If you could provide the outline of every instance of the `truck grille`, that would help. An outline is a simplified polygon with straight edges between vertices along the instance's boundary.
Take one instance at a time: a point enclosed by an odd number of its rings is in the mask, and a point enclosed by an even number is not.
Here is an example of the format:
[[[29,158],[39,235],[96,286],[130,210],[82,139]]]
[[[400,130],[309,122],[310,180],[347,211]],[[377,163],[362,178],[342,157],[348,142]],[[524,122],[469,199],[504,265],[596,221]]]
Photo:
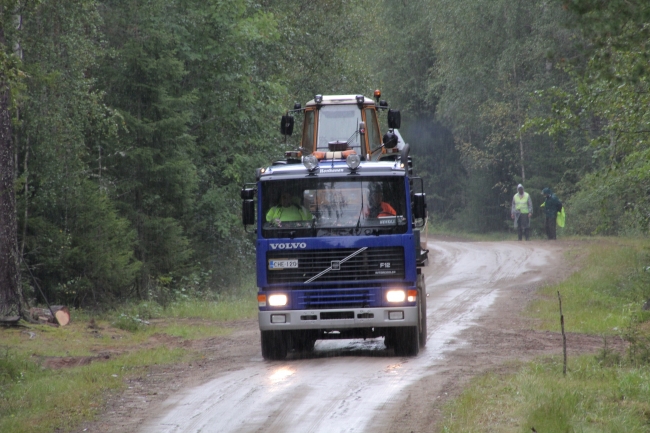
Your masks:
[[[363,289],[319,289],[311,290],[301,291],[297,300],[298,302],[297,309],[323,309],[346,308],[363,308],[375,306],[377,290]],[[346,317],[330,317],[331,319],[336,318],[348,318]]]
[[[349,248],[343,249],[267,251],[267,275],[268,283],[312,283],[316,284],[335,281],[348,282],[375,280],[396,280],[403,279],[405,275],[404,256],[403,247],[374,247],[370,248]],[[282,260],[280,259],[297,260],[297,267],[274,270],[269,269],[269,260]]]

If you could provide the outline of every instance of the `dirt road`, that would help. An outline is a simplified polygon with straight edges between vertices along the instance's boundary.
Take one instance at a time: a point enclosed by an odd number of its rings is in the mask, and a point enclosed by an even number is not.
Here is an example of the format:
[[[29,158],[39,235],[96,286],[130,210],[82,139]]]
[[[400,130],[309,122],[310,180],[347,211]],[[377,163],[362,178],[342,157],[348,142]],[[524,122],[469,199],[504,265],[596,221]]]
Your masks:
[[[441,405],[457,394],[471,377],[487,370],[498,371],[507,368],[505,361],[561,352],[561,338],[557,333],[532,331],[530,320],[520,314],[540,284],[558,281],[570,273],[563,252],[570,246],[561,242],[437,242],[429,242],[431,261],[425,271],[428,296],[428,344],[416,358],[397,358],[383,344],[383,339],[368,340],[318,341],[313,354],[299,359],[291,353],[285,362],[265,362],[261,358],[257,325],[254,321],[238,322],[233,336],[201,343],[209,347],[205,360],[182,370],[163,371],[133,383],[129,392],[117,399],[102,422],[92,425],[99,431],[129,431],[146,433],[175,432],[430,432],[439,427]],[[599,338],[569,335],[570,351],[596,350],[601,343]]]

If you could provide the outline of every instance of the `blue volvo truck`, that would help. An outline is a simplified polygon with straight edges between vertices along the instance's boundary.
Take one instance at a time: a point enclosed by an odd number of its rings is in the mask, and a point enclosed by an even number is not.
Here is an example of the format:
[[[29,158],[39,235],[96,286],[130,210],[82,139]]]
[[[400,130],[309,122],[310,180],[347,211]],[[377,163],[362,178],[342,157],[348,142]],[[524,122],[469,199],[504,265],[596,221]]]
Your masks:
[[[421,231],[426,225],[426,206],[422,179],[413,176],[409,147],[399,135],[400,112],[389,108],[377,90],[373,99],[361,95],[317,95],[303,107],[298,103],[282,117],[281,132],[285,137],[292,134],[296,117],[302,117],[302,132],[298,149],[286,152],[285,158],[256,171],[256,182],[244,185],[241,191],[243,224],[256,227],[256,263],[261,349],[264,360],[283,360],[289,352],[308,352],[314,350],[315,341],[325,339],[384,338],[384,344],[398,356],[415,356],[426,343],[426,289],[421,268],[427,264],[427,251],[421,242]],[[380,128],[380,116],[386,114],[388,130],[382,137]]]

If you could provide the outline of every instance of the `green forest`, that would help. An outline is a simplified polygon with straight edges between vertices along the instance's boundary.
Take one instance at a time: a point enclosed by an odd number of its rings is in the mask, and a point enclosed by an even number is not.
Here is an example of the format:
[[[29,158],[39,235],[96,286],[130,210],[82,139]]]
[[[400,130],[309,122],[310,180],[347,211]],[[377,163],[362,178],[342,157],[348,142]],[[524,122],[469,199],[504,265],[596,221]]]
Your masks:
[[[539,210],[542,188],[550,187],[566,205],[567,226],[562,235],[647,236],[650,224],[650,4],[645,0],[326,0],[306,3],[281,0],[151,0],[144,2],[117,0],[0,0],[0,242],[5,245],[2,262],[14,260],[20,276],[19,287],[25,300],[94,308],[131,300],[154,300],[164,305],[181,295],[212,296],[252,282],[255,240],[241,225],[240,187],[255,178],[254,172],[291,148],[279,133],[280,118],[296,101],[303,104],[317,94],[371,94],[375,88],[403,115],[402,135],[411,146],[415,171],[424,178],[432,226],[472,233],[511,232],[510,200],[521,182]],[[543,219],[538,211],[532,219],[533,235],[541,238]],[[1,292],[11,285],[5,262],[0,280]]]

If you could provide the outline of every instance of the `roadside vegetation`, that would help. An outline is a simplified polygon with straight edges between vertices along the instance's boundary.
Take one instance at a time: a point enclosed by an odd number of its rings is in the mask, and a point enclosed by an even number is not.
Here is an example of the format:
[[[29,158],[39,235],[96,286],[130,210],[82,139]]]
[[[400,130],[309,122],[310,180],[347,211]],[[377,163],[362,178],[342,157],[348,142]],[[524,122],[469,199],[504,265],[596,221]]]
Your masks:
[[[498,241],[511,241],[517,239],[517,233],[511,221],[509,228],[500,231],[488,232],[470,232],[461,230],[453,223],[439,220],[434,217],[433,220],[429,221],[428,236],[457,240],[474,241],[480,242],[487,241],[495,242]],[[547,238],[543,229],[531,227],[530,240],[541,240]],[[557,230],[558,237],[562,239],[585,239],[585,237],[579,237],[572,233],[570,234],[563,228],[558,227]],[[543,220],[543,216],[535,218],[537,220]]]
[[[511,240],[512,238],[511,234],[506,232],[498,232],[482,233],[468,232],[460,230],[452,224],[446,221],[442,221],[434,216],[435,217],[430,217],[427,235],[432,237],[436,237],[444,239],[446,238],[454,240],[475,241],[496,241]]]
[[[513,366],[511,375],[491,373],[475,378],[459,397],[446,406],[441,432],[530,432],[533,427],[538,432],[646,432],[650,426],[650,313],[643,308],[650,295],[650,242],[646,239],[607,238],[595,240],[568,251],[566,260],[574,261],[579,270],[560,285],[548,285],[539,290],[539,300],[533,303],[525,314],[533,318],[539,329],[560,332],[560,315],[557,292],[561,293],[566,332],[602,335],[603,346],[599,353],[567,359],[567,376],[563,376],[563,358],[559,357],[539,359],[534,362]],[[613,351],[608,343],[615,337],[626,341],[626,352]]]
[[[257,309],[254,294],[250,289],[238,295],[225,296],[218,300],[184,299],[173,302],[164,308],[157,303],[145,302],[122,308],[111,313],[94,313],[82,310],[72,310],[72,323],[60,328],[45,324],[25,324],[20,327],[3,329],[0,333],[0,431],[18,433],[69,431],[83,421],[92,419],[104,406],[107,396],[122,391],[130,378],[140,376],[159,366],[192,362],[202,356],[183,342],[227,335],[232,331],[226,326],[228,321],[255,317]]]

